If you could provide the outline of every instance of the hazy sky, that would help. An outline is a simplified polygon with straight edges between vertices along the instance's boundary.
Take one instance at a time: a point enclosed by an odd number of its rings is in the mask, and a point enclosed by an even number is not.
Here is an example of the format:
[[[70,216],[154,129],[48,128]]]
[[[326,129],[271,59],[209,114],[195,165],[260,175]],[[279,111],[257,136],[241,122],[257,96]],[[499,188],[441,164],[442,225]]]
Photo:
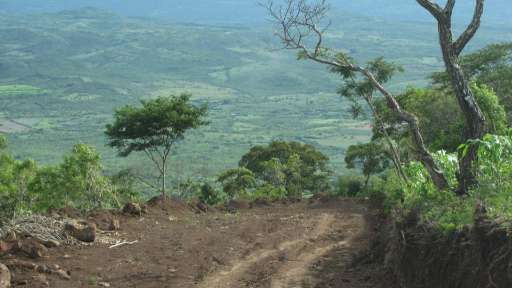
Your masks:
[[[265,21],[266,16],[262,8],[258,6],[258,2],[267,0],[0,0],[0,11],[6,11],[25,12],[58,11],[66,9],[72,9],[87,6],[91,6],[110,10],[121,14],[133,16],[154,17],[179,22],[212,23],[261,23]],[[431,17],[413,0],[327,0],[338,10],[343,10],[348,13],[386,19],[392,19],[412,21],[430,21]],[[512,24],[512,0],[488,0],[484,23],[493,25],[500,24]],[[457,21],[468,20],[472,13],[473,0],[459,0],[456,9]],[[438,0],[441,4],[446,0]]]

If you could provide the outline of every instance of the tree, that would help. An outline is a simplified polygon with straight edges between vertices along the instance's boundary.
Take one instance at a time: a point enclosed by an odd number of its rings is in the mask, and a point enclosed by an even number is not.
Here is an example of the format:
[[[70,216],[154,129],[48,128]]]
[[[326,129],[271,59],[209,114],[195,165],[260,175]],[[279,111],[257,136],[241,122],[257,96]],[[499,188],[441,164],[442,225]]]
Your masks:
[[[369,108],[374,124],[373,126],[377,133],[382,136],[389,151],[389,155],[394,165],[396,172],[402,180],[407,181],[407,177],[403,171],[402,166],[402,162],[399,150],[396,144],[392,139],[388,132],[387,125],[376,105],[375,96],[377,92],[375,86],[366,78],[353,76],[344,79],[344,83],[343,87],[339,89],[338,93],[342,96],[349,99],[353,104],[351,110],[354,118],[359,117],[364,111],[360,104],[360,97],[364,100]],[[382,58],[378,58],[369,62],[366,68],[374,74],[377,80],[381,83],[385,83],[389,81],[395,73],[403,71],[403,68],[392,63],[388,63]],[[357,148],[352,148],[358,150]]]
[[[219,176],[217,181],[223,185],[223,190],[229,197],[233,198],[239,193],[246,194],[247,190],[256,186],[256,180],[254,175],[252,171],[248,169],[242,167],[240,168],[230,169],[224,172]]]
[[[417,0],[417,2],[429,12],[438,21],[438,30],[441,49],[447,73],[450,79],[451,85],[463,115],[465,123],[464,136],[465,140],[480,139],[486,134],[486,118],[480,107],[470,86],[469,79],[462,69],[460,58],[461,53],[472,39],[480,27],[481,22],[481,18],[484,12],[484,6],[485,0],[476,0],[476,3],[472,20],[465,30],[455,39],[452,29],[452,17],[456,0],[447,0],[444,7],[430,0]],[[459,186],[456,192],[460,195],[465,195],[476,182],[473,165],[477,157],[477,153],[478,149],[477,145],[472,145],[465,154],[459,153],[459,167],[458,178]]]
[[[345,160],[348,169],[352,169],[358,167],[362,168],[362,171],[366,178],[365,181],[365,188],[367,188],[371,175],[380,173],[386,170],[390,165],[390,157],[388,151],[384,148],[382,144],[376,141],[372,141],[372,142],[364,144],[354,145],[350,146],[346,153]]]
[[[309,191],[313,193],[320,192],[328,187],[328,176],[332,173],[327,166],[329,159],[326,155],[316,150],[313,146],[297,142],[274,141],[267,145],[260,145],[252,147],[249,152],[242,156],[239,165],[253,172],[257,179],[274,184],[275,186],[284,185],[287,190],[297,188],[298,184],[302,190]]]
[[[311,4],[305,0],[284,0],[284,4],[277,5],[271,0],[265,5],[278,28],[276,34],[283,44],[284,48],[298,50],[298,59],[307,59],[328,66],[332,72],[339,74],[344,80],[349,80],[358,75],[366,79],[368,83],[386,99],[388,106],[401,121],[407,123],[414,143],[417,156],[426,169],[437,188],[441,190],[448,188],[448,182],[442,170],[437,164],[425,145],[419,126],[418,118],[413,114],[403,109],[398,102],[393,94],[387,90],[379,80],[378,76],[369,67],[365,67],[355,64],[354,60],[344,52],[337,52],[324,46],[324,33],[329,24],[325,20],[327,11],[329,10],[326,0],[320,0]]]
[[[197,107],[190,103],[191,94],[181,94],[180,96],[162,97],[146,101],[141,101],[142,107],[136,107],[129,105],[115,111],[113,124],[107,124],[105,133],[109,141],[108,145],[118,150],[120,156],[124,157],[128,156],[133,152],[144,152],[157,168],[159,172],[159,178],[161,182],[160,191],[165,197],[166,191],[166,177],[168,166],[168,162],[172,149],[177,142],[183,139],[186,131],[190,129],[195,129],[203,125],[209,124],[204,119],[207,113],[207,107],[203,106]]]

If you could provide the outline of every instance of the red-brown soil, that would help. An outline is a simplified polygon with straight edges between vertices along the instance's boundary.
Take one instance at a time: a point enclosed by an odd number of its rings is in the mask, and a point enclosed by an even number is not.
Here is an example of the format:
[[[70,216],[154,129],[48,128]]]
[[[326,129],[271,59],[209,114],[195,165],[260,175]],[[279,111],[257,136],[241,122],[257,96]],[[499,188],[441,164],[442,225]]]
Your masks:
[[[254,287],[269,288],[388,287],[372,269],[351,267],[353,256],[368,247],[369,231],[373,230],[367,219],[370,211],[366,204],[353,200],[336,200],[264,205],[231,213],[219,211],[197,214],[180,203],[171,203],[161,200],[148,205],[147,213],[140,217],[116,215],[120,220],[121,230],[107,233],[110,238],[134,243],[110,249],[111,243],[97,243],[91,246],[51,248],[47,256],[35,262],[53,267],[57,265],[71,273],[71,280],[65,280],[53,275],[39,275],[34,272],[19,270],[13,271],[14,284],[20,283],[27,287],[77,288],[86,287],[188,288],[231,288]]]

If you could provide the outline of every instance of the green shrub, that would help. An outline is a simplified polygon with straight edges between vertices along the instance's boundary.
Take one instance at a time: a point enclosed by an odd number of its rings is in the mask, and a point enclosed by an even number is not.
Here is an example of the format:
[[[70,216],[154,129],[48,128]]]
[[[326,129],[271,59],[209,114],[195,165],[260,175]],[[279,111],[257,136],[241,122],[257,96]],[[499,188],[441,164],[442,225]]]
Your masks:
[[[276,187],[272,185],[268,184],[264,184],[256,189],[255,191],[246,196],[246,199],[252,201],[258,199],[265,199],[270,201],[274,201],[278,200],[287,199],[289,195],[287,191],[284,186]]]
[[[338,178],[336,185],[335,195],[343,197],[351,197],[362,196],[364,188],[365,181],[365,177],[361,175],[343,175]]]
[[[384,188],[386,192],[388,207],[392,208],[397,215],[405,215],[412,210],[419,209],[422,222],[431,223],[445,230],[460,229],[464,226],[473,224],[476,207],[481,204],[485,206],[488,216],[495,219],[500,219],[506,222],[512,221],[512,132],[505,136],[487,135],[481,140],[471,142],[460,147],[461,153],[465,153],[470,145],[479,145],[478,158],[476,165],[476,176],[479,184],[471,190],[470,194],[460,198],[452,191],[456,186],[457,158],[456,154],[449,154],[442,151],[435,153],[435,159],[443,169],[452,187],[448,190],[444,191],[437,190],[428,176],[427,172],[419,162],[412,162],[406,165],[404,170],[411,181],[408,185],[399,182],[396,177],[389,177],[385,183]]]
[[[209,184],[205,182],[202,186],[198,197],[200,201],[209,205],[215,205],[225,200],[225,199],[224,195]]]

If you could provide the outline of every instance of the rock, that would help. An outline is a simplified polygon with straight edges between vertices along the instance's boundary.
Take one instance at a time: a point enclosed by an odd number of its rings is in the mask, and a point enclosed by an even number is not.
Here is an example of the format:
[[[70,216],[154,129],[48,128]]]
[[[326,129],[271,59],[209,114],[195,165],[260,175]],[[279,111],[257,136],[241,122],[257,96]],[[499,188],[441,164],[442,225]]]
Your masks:
[[[110,283],[106,282],[100,282],[99,281],[98,286],[103,287],[111,287]]]
[[[21,242],[21,251],[29,257],[33,259],[35,259],[42,258],[46,253],[48,249],[42,244],[38,241],[34,239],[26,239]]]
[[[82,222],[72,221],[74,222],[69,222],[65,224],[64,229],[67,233],[76,239],[80,241],[90,243],[95,241],[96,237],[96,225],[93,223]]]
[[[9,270],[5,265],[0,263],[0,288],[10,288],[11,286],[11,274]]]
[[[137,203],[129,202],[128,204],[127,202],[123,208],[122,212],[126,214],[137,216],[142,216],[143,212],[142,207]]]

